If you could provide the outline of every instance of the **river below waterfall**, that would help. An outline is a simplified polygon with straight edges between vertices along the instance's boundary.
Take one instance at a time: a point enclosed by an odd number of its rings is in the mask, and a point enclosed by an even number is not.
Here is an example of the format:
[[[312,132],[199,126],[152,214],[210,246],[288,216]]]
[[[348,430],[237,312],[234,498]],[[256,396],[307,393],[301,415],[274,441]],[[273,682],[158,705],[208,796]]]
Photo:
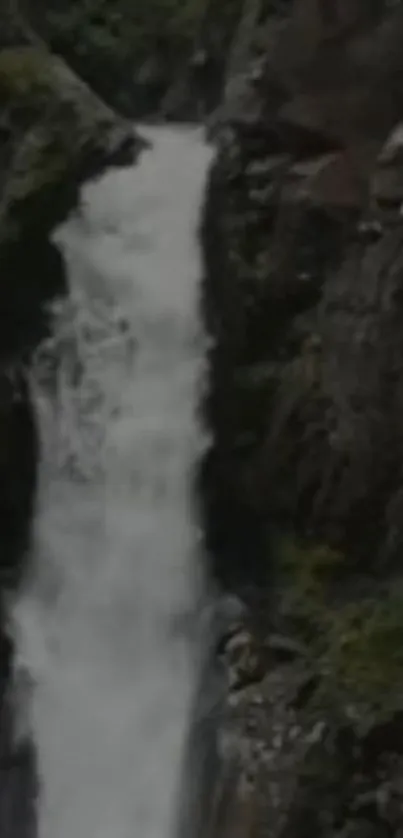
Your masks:
[[[55,313],[55,331],[50,345],[41,349],[32,382],[40,426],[41,460],[31,569],[13,611],[19,666],[28,673],[31,684],[25,710],[38,761],[38,838],[171,838],[175,831],[179,779],[195,681],[196,641],[191,630],[203,585],[193,490],[193,473],[205,440],[196,415],[205,350],[198,312],[201,265],[197,235],[200,206],[212,153],[198,128],[141,128],[153,145],[133,168],[110,171],[83,189],[80,208],[55,234],[66,260],[71,294]]]

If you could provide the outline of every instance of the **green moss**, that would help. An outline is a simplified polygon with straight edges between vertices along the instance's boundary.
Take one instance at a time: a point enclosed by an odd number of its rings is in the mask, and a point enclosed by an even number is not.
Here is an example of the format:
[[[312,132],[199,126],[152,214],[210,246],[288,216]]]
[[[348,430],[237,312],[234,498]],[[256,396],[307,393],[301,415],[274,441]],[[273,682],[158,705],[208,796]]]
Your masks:
[[[380,601],[370,598],[327,612],[326,620],[321,623],[322,634],[318,641],[319,665],[322,675],[320,695],[328,700],[338,696],[361,707],[366,707],[378,715],[387,716],[401,709],[403,697],[403,591],[391,592]]]
[[[68,160],[66,152],[52,137],[48,137],[39,131],[33,131],[26,139],[21,157],[21,171],[14,172],[12,197],[12,201],[18,201],[41,190],[44,186],[57,183],[65,173]]]
[[[39,49],[31,47],[4,48],[0,53],[0,90],[8,96],[14,96],[23,97],[47,88],[51,85],[50,65],[46,57]]]
[[[347,558],[325,545],[302,545],[292,539],[286,539],[280,545],[279,554],[283,585],[283,610],[293,622],[295,630],[303,635],[304,642],[308,642],[313,667],[319,677],[319,686],[312,703],[329,706],[340,715],[348,715],[353,707],[358,708],[363,720],[368,714],[380,720],[401,709],[403,698],[403,590],[399,587],[389,592],[376,594],[352,601],[340,602],[340,589],[336,603],[333,594],[335,581],[343,574],[348,574]]]
[[[306,613],[307,617],[325,610],[327,589],[345,561],[344,555],[325,544],[302,544],[292,538],[281,540],[278,550],[280,569],[289,599],[294,609]]]

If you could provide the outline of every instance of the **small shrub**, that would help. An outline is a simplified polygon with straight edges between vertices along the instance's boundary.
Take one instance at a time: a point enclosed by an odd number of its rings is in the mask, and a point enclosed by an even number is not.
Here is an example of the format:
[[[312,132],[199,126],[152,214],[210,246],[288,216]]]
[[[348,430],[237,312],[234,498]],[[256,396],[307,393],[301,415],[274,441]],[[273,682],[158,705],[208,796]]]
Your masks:
[[[344,555],[326,545],[319,544],[303,545],[292,539],[286,539],[281,542],[278,553],[279,557],[280,571],[291,608],[296,612],[305,614],[308,619],[317,615],[326,609],[326,593],[329,585],[344,562]]]
[[[291,538],[282,543],[279,554],[283,583],[283,609],[308,644],[313,667],[319,676],[319,686],[312,700],[315,705],[325,705],[340,715],[349,715],[354,706],[363,719],[369,716],[378,720],[388,717],[402,708],[403,700],[403,588],[397,587],[392,591],[338,604],[332,601],[332,584],[339,573],[348,571],[348,563],[343,555],[324,545],[301,545]]]
[[[42,89],[46,86],[48,81],[47,74],[48,69],[46,60],[38,49],[30,47],[12,47],[0,50],[0,88],[3,94],[11,97],[15,95],[20,96],[30,95],[33,91]]]
[[[388,716],[401,709],[403,700],[403,591],[395,591],[378,600],[367,598],[359,602],[348,604],[338,610],[330,610],[321,626],[322,636],[318,645],[318,662],[322,675],[321,693],[325,699],[340,695],[344,700],[370,710],[381,716]]]

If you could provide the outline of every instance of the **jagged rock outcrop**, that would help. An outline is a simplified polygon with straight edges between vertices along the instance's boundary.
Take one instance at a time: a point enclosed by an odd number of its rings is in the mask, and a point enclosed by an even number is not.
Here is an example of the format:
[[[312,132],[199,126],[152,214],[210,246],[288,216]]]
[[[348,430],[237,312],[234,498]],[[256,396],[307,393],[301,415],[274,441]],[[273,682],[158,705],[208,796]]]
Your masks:
[[[214,340],[206,414],[216,440],[204,463],[201,477],[208,547],[215,576],[224,588],[235,590],[250,604],[259,644],[265,649],[274,635],[301,652],[265,655],[259,684],[237,692],[236,706],[227,702],[232,748],[223,758],[224,766],[240,760],[238,793],[233,782],[221,824],[210,835],[232,836],[238,827],[244,792],[248,819],[240,835],[335,838],[401,835],[403,819],[401,698],[403,693],[402,506],[403,283],[402,164],[403,64],[400,46],[403,30],[403,9],[398,3],[295,0],[265,24],[266,50],[253,65],[236,101],[213,124],[220,148],[210,181],[202,232],[206,257],[205,318]]]

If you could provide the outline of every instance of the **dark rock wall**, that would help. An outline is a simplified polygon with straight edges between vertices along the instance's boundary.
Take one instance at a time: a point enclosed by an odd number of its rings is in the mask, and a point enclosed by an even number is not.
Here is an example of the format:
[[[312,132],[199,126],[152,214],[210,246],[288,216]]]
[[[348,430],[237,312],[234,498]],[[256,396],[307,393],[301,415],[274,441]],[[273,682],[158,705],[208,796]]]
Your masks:
[[[361,838],[400,837],[403,812],[401,723],[403,610],[402,533],[403,232],[402,219],[403,111],[402,4],[297,1],[265,23],[266,54],[252,65],[237,102],[212,126],[219,146],[207,196],[202,233],[206,263],[203,306],[207,325],[213,339],[206,413],[215,441],[205,460],[201,475],[207,541],[213,573],[222,588],[236,590],[250,605],[251,634],[244,628],[224,648],[229,683],[226,720],[221,744],[222,776],[233,776],[229,791],[224,781],[217,792],[221,814],[205,836]],[[239,672],[238,688],[231,688],[234,669]]]
[[[239,575],[237,553],[246,554],[241,544],[250,542],[245,574],[262,581],[270,564],[266,535],[273,526],[320,540],[348,552],[351,562],[361,561],[371,570],[398,556],[400,547],[400,485],[402,469],[400,414],[402,362],[400,287],[402,283],[400,206],[402,198],[400,138],[381,149],[402,114],[399,65],[392,49],[397,32],[403,31],[401,10],[380,21],[365,12],[358,35],[323,32],[305,56],[286,55],[297,29],[299,3],[293,18],[272,25],[269,58],[249,84],[249,114],[241,108],[219,131],[219,151],[210,182],[202,232],[206,255],[205,314],[215,345],[211,354],[211,378],[206,410],[217,441],[203,471],[211,486],[206,504],[221,504],[221,515],[208,514],[212,529],[221,527],[223,539],[232,540],[230,520],[247,531],[223,552],[233,556],[226,579]],[[349,55],[352,71],[363,64],[359,90],[350,85]],[[389,101],[389,80],[394,86],[394,101]],[[334,128],[327,123],[334,108]],[[382,93],[376,85],[388,80]],[[334,53],[330,68],[327,50]]]

